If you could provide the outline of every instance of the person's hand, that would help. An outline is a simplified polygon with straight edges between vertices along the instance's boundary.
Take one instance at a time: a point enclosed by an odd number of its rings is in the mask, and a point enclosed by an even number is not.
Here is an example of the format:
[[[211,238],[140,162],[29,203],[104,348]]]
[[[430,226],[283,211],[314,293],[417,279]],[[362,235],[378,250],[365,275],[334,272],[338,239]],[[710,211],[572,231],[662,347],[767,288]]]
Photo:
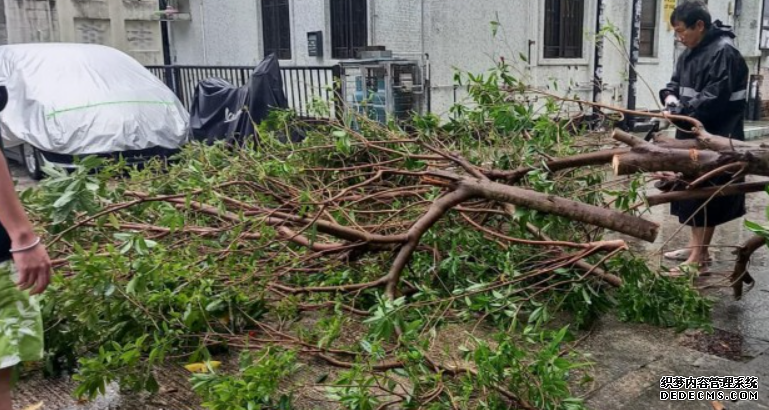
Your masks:
[[[666,108],[666,112],[670,115],[675,115],[680,116],[685,115],[684,112],[684,106],[679,104],[680,105],[671,106]]]
[[[671,94],[670,94],[665,98],[664,102],[666,107],[676,107],[680,105],[680,101],[675,95]]]
[[[653,185],[658,189],[663,192],[667,192],[680,189],[683,186],[680,182],[681,174],[669,171],[660,171],[662,172],[657,172],[652,175],[652,180],[659,180]]]
[[[42,293],[46,289],[50,282],[51,272],[51,262],[44,244],[39,244],[28,250],[13,253],[13,260],[16,268],[19,274],[19,280],[17,284],[21,290],[31,289],[29,293],[33,295]]]
[[[674,180],[679,178],[678,174],[674,172],[670,171],[659,171],[661,172],[656,172],[652,175],[652,179],[655,180]]]

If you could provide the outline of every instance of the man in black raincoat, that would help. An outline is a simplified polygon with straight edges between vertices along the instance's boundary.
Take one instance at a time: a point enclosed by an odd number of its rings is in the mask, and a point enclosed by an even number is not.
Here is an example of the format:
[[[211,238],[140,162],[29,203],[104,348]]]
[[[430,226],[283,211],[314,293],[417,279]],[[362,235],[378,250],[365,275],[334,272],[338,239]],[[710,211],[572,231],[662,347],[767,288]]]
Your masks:
[[[660,97],[671,113],[690,116],[700,121],[709,133],[744,141],[743,118],[747,95],[748,69],[744,59],[733,43],[734,33],[719,21],[713,22],[705,4],[700,1],[688,1],[674,8],[670,21],[678,38],[688,49],[680,56],[670,83],[660,91]],[[691,236],[687,248],[665,253],[667,259],[684,260],[686,264],[670,270],[671,276],[682,274],[682,266],[690,266],[703,272],[710,260],[708,249],[717,226],[745,215],[745,194],[713,198],[709,200],[688,200],[671,203],[671,214],[678,216],[679,222],[691,226]],[[732,180],[732,175],[724,175],[709,180],[710,185],[722,185]],[[694,138],[693,134],[677,130],[676,139]]]

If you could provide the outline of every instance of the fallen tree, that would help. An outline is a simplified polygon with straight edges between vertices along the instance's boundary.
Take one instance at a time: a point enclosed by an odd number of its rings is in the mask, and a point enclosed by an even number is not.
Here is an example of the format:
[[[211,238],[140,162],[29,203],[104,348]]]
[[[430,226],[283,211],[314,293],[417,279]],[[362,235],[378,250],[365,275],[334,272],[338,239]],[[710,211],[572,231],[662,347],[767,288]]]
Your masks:
[[[696,140],[684,142],[660,138],[651,144],[620,131],[587,133],[555,103],[542,113],[511,96],[508,90],[481,79],[470,90],[479,105],[443,125],[434,116],[415,117],[409,131],[357,118],[310,127],[282,112],[260,127],[258,147],[190,146],[167,171],[160,163],[116,180],[122,165],[106,166],[91,158],[74,174],[57,173],[25,200],[47,226],[59,274],[45,306],[50,345],[48,368],[78,368],[79,395],[96,395],[108,380],[117,380],[126,388],[158,391],[154,369],[170,359],[196,362],[231,349],[261,352],[245,355],[239,380],[220,374],[195,375],[194,387],[210,409],[228,408],[234,400],[250,400],[270,407],[291,399],[291,388],[266,381],[289,378],[299,357],[310,357],[340,369],[326,392],[337,404],[352,408],[429,405],[541,409],[578,408],[580,401],[571,396],[567,379],[580,365],[568,352],[569,330],[548,328],[551,316],[566,313],[577,328],[612,308],[624,319],[684,327],[705,324],[710,302],[696,294],[685,280],[660,281],[644,263],[626,251],[632,247],[623,240],[603,237],[609,231],[653,242],[660,227],[638,215],[635,204],[644,199],[644,172],[679,171],[694,188],[669,194],[655,203],[713,193],[697,187],[701,180],[727,171],[767,175],[763,152],[707,134],[695,126]],[[299,145],[278,143],[278,133],[303,126],[309,138]],[[471,324],[460,341],[442,330],[453,323]],[[623,178],[606,178],[611,165]],[[477,334],[477,327],[496,329]],[[101,164],[100,173],[87,172]]]

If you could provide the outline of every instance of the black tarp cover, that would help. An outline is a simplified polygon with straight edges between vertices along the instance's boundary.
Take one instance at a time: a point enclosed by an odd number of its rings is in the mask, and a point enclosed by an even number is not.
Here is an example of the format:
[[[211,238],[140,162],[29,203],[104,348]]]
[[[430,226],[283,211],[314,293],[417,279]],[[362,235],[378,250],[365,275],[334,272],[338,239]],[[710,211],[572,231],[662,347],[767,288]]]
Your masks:
[[[287,99],[283,90],[283,83],[276,54],[271,54],[255,67],[247,85],[238,88],[221,78],[210,78],[202,81],[197,85],[192,105],[190,122],[193,136],[196,140],[205,141],[210,144],[217,140],[225,140],[229,142],[243,143],[248,138],[255,134],[253,123],[258,124],[267,117],[271,108],[288,108]]]

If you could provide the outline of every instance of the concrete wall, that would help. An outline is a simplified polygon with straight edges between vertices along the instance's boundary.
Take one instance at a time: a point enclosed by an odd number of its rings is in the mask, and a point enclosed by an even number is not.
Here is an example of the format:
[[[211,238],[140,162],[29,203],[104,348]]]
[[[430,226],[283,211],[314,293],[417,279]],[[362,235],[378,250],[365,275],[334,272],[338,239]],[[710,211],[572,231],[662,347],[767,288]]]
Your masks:
[[[0,45],[8,44],[8,32],[6,16],[6,8],[3,0],[0,3]]]
[[[544,87],[556,84],[560,92],[568,91],[586,99],[592,99],[592,89],[597,0],[585,0],[583,58],[571,60],[546,60],[541,55],[543,40],[544,0],[486,0],[475,2],[463,0],[367,0],[369,13],[369,44],[385,46],[397,56],[426,62],[429,55],[433,112],[445,113],[454,101],[462,100],[465,91],[454,87],[454,69],[483,73],[502,57],[515,65],[518,75],[533,84]],[[215,6],[204,0],[182,0],[192,15],[192,21],[173,23],[173,48],[176,62],[180,64],[233,65],[253,65],[263,57],[260,9],[260,0],[231,0],[229,7]],[[290,0],[292,59],[281,61],[282,65],[332,65],[339,62],[331,58],[329,0]],[[637,69],[640,79],[637,89],[637,108],[657,109],[657,91],[668,82],[681,49],[676,46],[663,9],[664,0],[658,0],[656,56],[640,59]],[[734,26],[739,37],[737,43],[745,55],[752,72],[756,72],[761,54],[758,49],[758,18],[761,7],[758,1],[743,1],[740,17],[736,19],[733,0],[709,0],[709,6],[714,17]],[[627,44],[615,42],[604,45],[603,72],[604,87],[601,97],[603,102],[623,106],[627,103]],[[626,41],[630,36],[631,0],[604,0],[606,19]],[[307,56],[307,36],[308,31],[323,31],[325,58]],[[497,36],[492,36],[491,21],[499,21]]]
[[[5,29],[3,34],[4,40],[1,44],[9,44],[29,42],[39,42],[56,41],[58,37],[58,21],[56,3],[47,1],[21,0],[0,0],[0,5],[5,22]]]
[[[103,44],[117,48],[131,55],[142,63],[148,65],[163,64],[160,23],[152,19],[158,8],[158,3],[154,1],[138,0],[61,0],[54,1],[26,0],[0,0],[0,15],[4,15],[4,29],[0,23],[0,44],[10,44],[36,42],[55,42],[59,41]]]
[[[163,60],[160,23],[152,19],[158,8],[158,3],[151,1],[129,0],[60,0],[57,2],[60,28],[60,40],[66,42],[90,43],[107,45],[121,50],[129,54],[145,65],[151,65],[162,64]]]

